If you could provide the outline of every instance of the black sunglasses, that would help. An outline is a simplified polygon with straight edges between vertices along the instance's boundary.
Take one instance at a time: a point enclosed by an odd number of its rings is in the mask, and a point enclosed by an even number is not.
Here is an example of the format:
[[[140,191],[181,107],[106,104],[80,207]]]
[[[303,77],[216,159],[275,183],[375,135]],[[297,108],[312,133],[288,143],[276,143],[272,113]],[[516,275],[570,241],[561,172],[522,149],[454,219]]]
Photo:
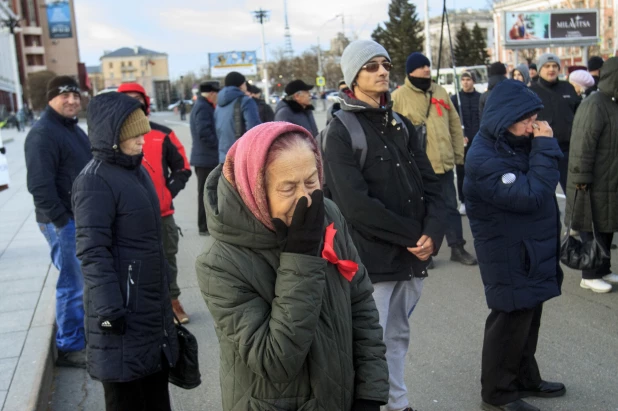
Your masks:
[[[361,67],[361,69],[363,69],[367,71],[368,72],[373,73],[378,71],[380,66],[384,67],[385,71],[389,71],[391,70],[393,66],[390,62],[386,61],[381,63],[376,62],[372,62],[368,63]]]

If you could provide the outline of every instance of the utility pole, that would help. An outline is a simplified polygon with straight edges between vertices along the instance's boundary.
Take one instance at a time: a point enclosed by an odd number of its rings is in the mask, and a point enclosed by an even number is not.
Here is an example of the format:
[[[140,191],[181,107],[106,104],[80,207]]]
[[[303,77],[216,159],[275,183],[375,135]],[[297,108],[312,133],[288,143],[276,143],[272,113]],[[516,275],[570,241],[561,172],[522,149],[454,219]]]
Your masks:
[[[431,57],[430,38],[430,31],[429,24],[430,26],[429,11],[429,0],[425,0],[424,3],[424,15],[425,25],[424,29],[425,35],[425,54],[431,64],[432,55]]]
[[[7,4],[0,0],[0,13],[6,17],[0,19],[0,27],[4,26],[8,28],[10,36],[9,42],[10,44],[10,51],[13,69],[13,73],[14,87],[17,98],[17,108],[13,107],[15,112],[23,108],[23,98],[21,86],[19,78],[17,58],[16,50],[15,46],[16,34],[19,24],[19,19],[10,8]],[[11,104],[13,104],[12,99],[11,100]]]
[[[264,23],[269,21],[269,11],[263,10],[261,8],[258,10],[253,12],[254,16],[254,20],[261,24],[261,35],[263,58],[263,71],[264,93],[266,102],[269,103],[269,82],[267,64],[267,56],[265,44],[265,40]]]
[[[285,27],[285,35],[284,33],[285,41],[285,54],[290,60],[293,56],[293,51],[290,31],[288,19],[287,0],[284,0],[284,5]]]

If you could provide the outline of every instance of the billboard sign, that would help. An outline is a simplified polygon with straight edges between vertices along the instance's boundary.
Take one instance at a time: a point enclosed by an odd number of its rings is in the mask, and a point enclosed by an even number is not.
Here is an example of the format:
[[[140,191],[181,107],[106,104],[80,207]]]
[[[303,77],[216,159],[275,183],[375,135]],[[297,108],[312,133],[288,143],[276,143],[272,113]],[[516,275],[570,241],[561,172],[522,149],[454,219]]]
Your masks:
[[[47,17],[49,29],[49,34],[51,39],[56,39],[69,38],[73,37],[72,31],[70,6],[68,1],[60,1],[56,2],[46,4],[47,12]]]
[[[235,71],[245,75],[257,75],[257,56],[255,51],[229,51],[231,52],[209,53],[209,64],[211,72],[211,77],[216,78],[224,77],[231,72]]]
[[[561,43],[567,45],[590,45],[598,43],[598,15],[596,10],[550,10],[546,11],[506,11],[504,16],[505,42],[507,46],[525,46],[542,47]]]

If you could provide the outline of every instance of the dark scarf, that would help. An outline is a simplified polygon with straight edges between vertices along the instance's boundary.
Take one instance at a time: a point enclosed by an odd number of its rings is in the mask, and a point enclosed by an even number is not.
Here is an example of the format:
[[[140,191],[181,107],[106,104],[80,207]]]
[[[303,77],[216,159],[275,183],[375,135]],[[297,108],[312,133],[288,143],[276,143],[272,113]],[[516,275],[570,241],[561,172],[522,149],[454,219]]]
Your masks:
[[[314,106],[310,104],[306,107],[304,107],[300,104],[294,100],[290,100],[286,99],[283,101],[291,108],[293,112],[297,113],[305,111],[309,111],[314,110]]]
[[[542,85],[550,89],[556,86],[559,82],[559,80],[558,79],[553,82],[549,82],[544,79],[540,77],[539,78],[538,82]]]
[[[411,84],[421,90],[425,92],[426,92],[430,89],[432,80],[430,79],[432,78],[423,78],[413,77],[409,75],[408,74],[408,78]]]
[[[504,137],[508,145],[515,150],[523,150],[529,152],[531,148],[532,137],[528,136],[516,136],[508,131],[504,132]]]

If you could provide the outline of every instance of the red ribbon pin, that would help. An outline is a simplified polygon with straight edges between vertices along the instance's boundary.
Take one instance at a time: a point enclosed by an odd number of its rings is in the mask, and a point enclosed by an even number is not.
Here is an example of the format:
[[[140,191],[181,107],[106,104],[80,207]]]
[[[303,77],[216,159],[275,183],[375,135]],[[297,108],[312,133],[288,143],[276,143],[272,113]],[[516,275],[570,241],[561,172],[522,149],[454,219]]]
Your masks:
[[[434,104],[436,107],[436,109],[439,116],[441,117],[444,115],[440,106],[444,107],[445,109],[450,110],[450,106],[449,105],[445,103],[443,99],[437,99],[433,97],[432,96],[431,103]]]
[[[340,260],[336,254],[334,248],[334,238],[337,231],[334,227],[334,223],[331,223],[326,229],[324,245],[322,257],[331,263],[337,266],[338,271],[350,282],[351,282],[359,267],[356,262],[349,260]]]

